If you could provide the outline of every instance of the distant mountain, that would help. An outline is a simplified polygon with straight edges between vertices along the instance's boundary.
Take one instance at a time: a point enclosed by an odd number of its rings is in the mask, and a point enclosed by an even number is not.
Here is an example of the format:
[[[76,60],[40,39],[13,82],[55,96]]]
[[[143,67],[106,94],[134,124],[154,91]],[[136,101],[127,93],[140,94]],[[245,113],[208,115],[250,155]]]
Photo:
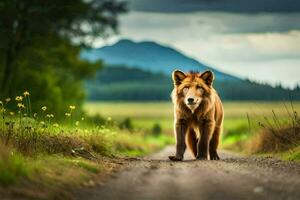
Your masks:
[[[295,100],[300,100],[300,89],[290,90],[279,87],[271,87],[270,85],[254,83],[248,80],[244,80],[221,72],[203,64],[191,58],[186,56],[178,51],[169,47],[163,46],[154,42],[135,42],[128,40],[122,40],[112,45],[96,49],[84,50],[81,53],[81,58],[91,61],[103,60],[106,66],[96,74],[96,79],[87,81],[86,86],[89,100],[119,100],[138,101],[161,100],[170,100],[170,93],[173,87],[171,77],[171,72],[175,69],[180,69],[184,71],[188,71],[192,70],[201,72],[209,69],[215,72],[216,78],[214,85],[223,100],[288,100],[290,95]]]
[[[169,76],[174,69],[180,69],[184,71],[192,71],[190,70],[198,71],[213,70],[218,80],[228,80],[235,81],[239,80],[238,78],[221,72],[203,64],[191,58],[172,48],[164,46],[154,42],[134,42],[130,40],[124,40],[119,41],[111,46],[107,46],[100,48],[96,49],[84,50],[81,54],[81,58],[91,61],[102,60],[108,65],[112,66],[119,65],[125,65],[131,67],[138,68],[153,72],[162,72]]]

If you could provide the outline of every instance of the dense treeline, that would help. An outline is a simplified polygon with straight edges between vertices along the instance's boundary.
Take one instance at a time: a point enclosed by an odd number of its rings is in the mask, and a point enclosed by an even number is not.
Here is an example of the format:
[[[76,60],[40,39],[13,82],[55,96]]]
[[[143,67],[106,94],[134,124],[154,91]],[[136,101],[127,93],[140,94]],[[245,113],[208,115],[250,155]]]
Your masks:
[[[132,101],[155,100],[165,100],[169,98],[171,90],[171,83],[170,78],[162,74],[153,73],[144,71],[140,69],[129,68],[121,67],[110,67],[106,66],[101,71],[97,73],[96,78],[87,82],[86,86],[88,94],[88,99],[93,101],[98,100],[128,100]]]
[[[172,90],[172,82],[171,78],[161,73],[154,73],[134,68],[128,68],[124,66],[106,66],[102,71],[98,72],[95,79],[87,82],[86,86],[88,93],[88,99],[92,101],[101,100],[120,100],[137,101],[160,100],[170,100],[170,94]],[[223,100],[261,100],[270,101],[289,100],[291,98],[295,100],[300,100],[300,90],[298,87],[294,90],[283,89],[282,87],[272,87],[266,84],[260,84],[252,82],[248,80],[220,81],[216,80],[214,86],[218,91]]]
[[[252,100],[273,101],[290,100],[291,97],[294,100],[300,100],[300,91],[298,88],[294,90],[285,89],[279,86],[277,87],[273,87],[269,85],[265,84],[259,84],[248,80],[244,80],[242,81],[237,82],[239,83],[229,82],[220,82],[216,81],[215,86],[215,87],[218,91],[219,92],[221,97],[226,100]]]

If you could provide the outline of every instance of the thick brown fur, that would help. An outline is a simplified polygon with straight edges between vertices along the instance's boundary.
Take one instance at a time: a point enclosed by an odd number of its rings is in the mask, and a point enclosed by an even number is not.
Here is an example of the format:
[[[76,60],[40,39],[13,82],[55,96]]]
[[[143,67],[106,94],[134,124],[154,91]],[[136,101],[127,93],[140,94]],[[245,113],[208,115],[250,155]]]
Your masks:
[[[213,87],[214,75],[210,70],[203,73],[193,72],[185,73],[178,70],[175,70],[172,75],[174,85],[174,89],[172,93],[172,100],[174,104],[174,125],[176,141],[176,152],[175,156],[169,156],[170,160],[175,161],[179,161],[183,160],[183,156],[187,145],[189,148],[193,156],[198,159],[207,160],[209,154],[210,160],[218,160],[219,158],[217,151],[220,134],[222,130],[223,118],[223,108],[222,103],[217,93]]]

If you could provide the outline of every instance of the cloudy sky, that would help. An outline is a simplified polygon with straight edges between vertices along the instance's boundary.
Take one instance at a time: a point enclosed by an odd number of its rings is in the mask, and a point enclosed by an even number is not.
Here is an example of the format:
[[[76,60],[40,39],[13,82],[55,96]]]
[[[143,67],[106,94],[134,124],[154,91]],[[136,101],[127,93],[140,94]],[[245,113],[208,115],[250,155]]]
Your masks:
[[[127,38],[137,41],[155,41],[173,47],[187,55],[213,67],[222,71],[242,77],[273,84],[281,83],[287,87],[294,87],[298,82],[300,85],[300,1],[296,0],[254,0],[250,1],[246,0],[130,0],[130,13],[121,17],[120,34],[105,43],[105,44],[113,42],[121,38]],[[104,44],[99,40],[95,45],[99,47]]]

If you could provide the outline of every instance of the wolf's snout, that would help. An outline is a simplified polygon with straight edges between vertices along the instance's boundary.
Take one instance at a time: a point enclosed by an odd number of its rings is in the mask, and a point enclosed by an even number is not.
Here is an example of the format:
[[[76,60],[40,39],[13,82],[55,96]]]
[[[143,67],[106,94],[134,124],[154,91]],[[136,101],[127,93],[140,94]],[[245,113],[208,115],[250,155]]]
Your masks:
[[[194,98],[189,98],[187,99],[188,103],[194,103]]]

